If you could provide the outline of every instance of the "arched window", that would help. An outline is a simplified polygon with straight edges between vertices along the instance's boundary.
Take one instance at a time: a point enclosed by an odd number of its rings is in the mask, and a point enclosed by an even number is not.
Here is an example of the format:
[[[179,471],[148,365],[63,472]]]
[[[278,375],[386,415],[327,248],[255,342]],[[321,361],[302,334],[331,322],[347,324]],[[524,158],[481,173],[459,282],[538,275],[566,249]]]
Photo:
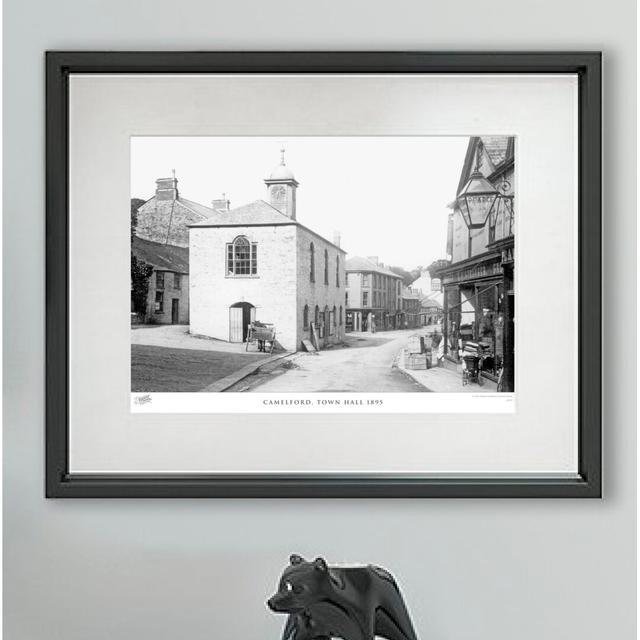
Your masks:
[[[226,245],[227,249],[227,275],[234,276],[249,276],[257,274],[257,243],[251,243],[245,236],[237,236],[233,242]]]
[[[342,326],[343,324],[343,309],[342,305],[340,305],[339,310],[339,325]]]
[[[310,261],[310,269],[309,276],[310,282],[315,283],[315,249],[314,244],[315,243],[311,242],[309,247]]]
[[[340,287],[340,261],[339,256],[336,256],[336,287]]]
[[[325,248],[324,255],[324,284],[328,285],[329,284],[328,267],[328,252]]]
[[[309,308],[307,304],[305,304],[303,312],[303,330],[308,330],[309,326]]]

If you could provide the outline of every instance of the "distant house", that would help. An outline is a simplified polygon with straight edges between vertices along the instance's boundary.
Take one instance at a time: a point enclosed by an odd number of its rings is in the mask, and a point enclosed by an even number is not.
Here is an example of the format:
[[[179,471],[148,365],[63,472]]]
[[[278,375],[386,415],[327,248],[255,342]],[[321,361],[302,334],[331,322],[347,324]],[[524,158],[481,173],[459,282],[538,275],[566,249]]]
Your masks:
[[[145,312],[134,318],[135,322],[159,324],[189,324],[189,249],[185,247],[173,246],[151,241],[134,236],[132,240],[132,254],[139,260],[152,266],[153,270],[148,282],[148,291]]]
[[[402,291],[402,326],[405,328],[415,328],[420,326],[421,291],[412,287],[404,287]]]
[[[420,299],[420,326],[440,325],[444,316],[442,300],[443,296],[441,292],[432,292],[428,295],[422,295]]]
[[[189,225],[195,224],[205,221],[215,215],[217,211],[229,210],[229,201],[225,199],[213,201],[211,208],[185,198],[180,195],[177,187],[178,181],[175,176],[168,178],[159,178],[156,182],[156,192],[154,196],[138,208],[137,215],[137,221],[136,234],[139,238],[162,244],[183,247],[189,247]]]
[[[347,287],[346,297],[347,317],[347,330],[356,331],[371,331],[375,325],[375,330],[397,329],[402,327],[402,277],[389,269],[375,256],[349,258],[346,263]]]
[[[415,290],[420,290],[424,295],[428,295],[432,293],[441,293],[441,280],[437,276],[432,278],[429,268],[423,268],[420,273],[419,277],[411,283],[411,288]],[[448,261],[442,260],[438,261],[438,267],[444,267],[448,266]]]
[[[421,291],[420,300],[420,313],[419,325],[424,326],[440,324],[443,314],[443,304],[444,296],[441,290],[441,280],[437,277],[431,277],[430,268],[422,269],[420,276],[411,285],[411,289]],[[433,264],[439,267],[444,267],[448,266],[448,261],[440,260]]]

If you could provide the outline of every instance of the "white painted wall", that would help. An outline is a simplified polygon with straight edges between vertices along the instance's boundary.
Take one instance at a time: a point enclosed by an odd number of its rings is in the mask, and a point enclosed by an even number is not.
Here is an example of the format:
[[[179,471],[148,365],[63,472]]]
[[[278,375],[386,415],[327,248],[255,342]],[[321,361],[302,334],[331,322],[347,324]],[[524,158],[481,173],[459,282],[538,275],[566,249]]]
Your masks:
[[[237,302],[248,302],[256,307],[256,320],[276,325],[277,341],[287,350],[295,350],[297,345],[296,322],[296,225],[277,226],[219,227],[190,228],[190,304],[191,308],[190,333],[229,341],[229,308]],[[249,241],[257,243],[257,276],[229,276],[226,272],[226,246],[240,235],[245,236]]]

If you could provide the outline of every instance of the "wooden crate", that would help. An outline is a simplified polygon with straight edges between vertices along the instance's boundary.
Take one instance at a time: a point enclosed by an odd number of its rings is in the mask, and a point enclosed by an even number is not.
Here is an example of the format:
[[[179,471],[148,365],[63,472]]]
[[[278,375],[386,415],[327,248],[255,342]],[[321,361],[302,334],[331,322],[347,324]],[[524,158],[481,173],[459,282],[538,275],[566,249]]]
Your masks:
[[[405,368],[412,370],[422,370],[428,368],[428,363],[426,354],[414,354],[408,353],[405,358]]]

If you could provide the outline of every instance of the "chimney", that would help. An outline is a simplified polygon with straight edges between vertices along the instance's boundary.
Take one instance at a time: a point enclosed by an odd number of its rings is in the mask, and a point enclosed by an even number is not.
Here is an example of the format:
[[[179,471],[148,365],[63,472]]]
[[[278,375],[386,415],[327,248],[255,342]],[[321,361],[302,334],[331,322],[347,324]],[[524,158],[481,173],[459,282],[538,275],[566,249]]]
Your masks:
[[[226,212],[230,210],[230,200],[226,198],[226,194],[224,192],[221,199],[214,199],[212,202],[212,208],[219,212]]]
[[[367,259],[372,262],[376,265],[379,265],[379,257],[377,256],[367,256]]]
[[[163,200],[176,200],[178,197],[177,180],[175,176],[175,172],[174,170],[171,178],[160,178],[156,180],[156,198],[158,201]]]
[[[341,247],[341,235],[339,231],[334,231],[333,234],[333,244],[337,246],[337,247]]]

